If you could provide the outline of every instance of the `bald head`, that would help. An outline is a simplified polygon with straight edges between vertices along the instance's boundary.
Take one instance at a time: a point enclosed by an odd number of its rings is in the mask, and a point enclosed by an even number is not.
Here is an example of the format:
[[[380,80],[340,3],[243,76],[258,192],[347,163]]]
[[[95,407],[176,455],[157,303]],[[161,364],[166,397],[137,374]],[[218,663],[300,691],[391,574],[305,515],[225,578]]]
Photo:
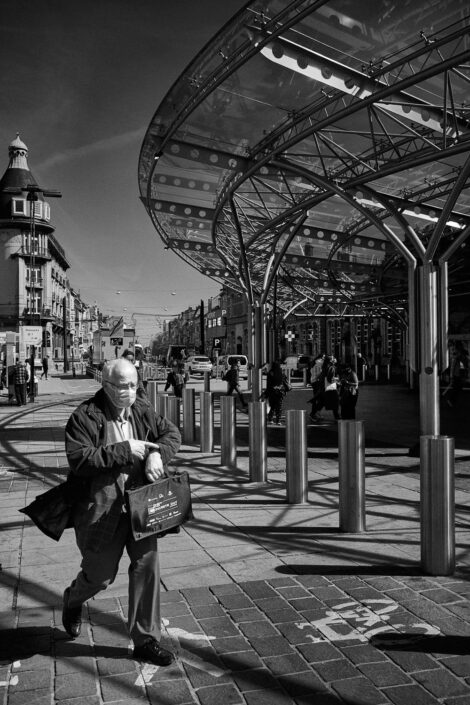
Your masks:
[[[105,364],[102,371],[102,382],[110,382],[115,384],[126,383],[133,383],[137,382],[137,372],[135,367],[132,362],[125,358],[120,358],[110,361]]]

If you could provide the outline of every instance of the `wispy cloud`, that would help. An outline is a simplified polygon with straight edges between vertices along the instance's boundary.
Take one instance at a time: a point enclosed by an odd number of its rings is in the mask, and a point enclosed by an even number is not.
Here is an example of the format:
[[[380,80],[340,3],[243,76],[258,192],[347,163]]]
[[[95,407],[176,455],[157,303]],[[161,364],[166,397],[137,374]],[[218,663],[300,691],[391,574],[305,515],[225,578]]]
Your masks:
[[[145,128],[139,128],[139,129],[112,136],[107,138],[71,149],[64,150],[52,155],[42,162],[36,165],[36,169],[48,169],[64,163],[74,161],[101,153],[119,149],[136,141],[142,139],[145,133]]]

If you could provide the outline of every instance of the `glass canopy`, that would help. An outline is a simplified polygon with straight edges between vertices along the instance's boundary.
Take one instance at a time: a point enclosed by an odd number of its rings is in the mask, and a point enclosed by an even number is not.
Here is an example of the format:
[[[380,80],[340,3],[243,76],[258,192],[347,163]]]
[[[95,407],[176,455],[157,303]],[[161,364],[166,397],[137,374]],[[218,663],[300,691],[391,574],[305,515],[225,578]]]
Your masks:
[[[287,310],[301,300],[303,309],[313,313],[326,306],[332,313],[381,306],[397,313],[407,303],[410,263],[449,261],[448,281],[451,295],[468,289],[466,239],[470,231],[469,154],[470,25],[468,3],[461,0],[375,0],[256,0],[248,3],[203,49],[169,91],[153,117],[142,146],[139,162],[139,185],[142,200],[164,244],[205,275],[246,295],[249,301],[271,302],[275,289],[278,306]]]

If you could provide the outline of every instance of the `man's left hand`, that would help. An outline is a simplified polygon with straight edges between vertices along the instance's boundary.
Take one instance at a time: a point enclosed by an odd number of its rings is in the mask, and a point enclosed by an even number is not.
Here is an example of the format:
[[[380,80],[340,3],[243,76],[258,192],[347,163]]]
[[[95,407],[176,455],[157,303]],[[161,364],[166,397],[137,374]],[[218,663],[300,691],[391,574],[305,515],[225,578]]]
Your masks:
[[[146,460],[145,469],[145,473],[148,480],[152,482],[156,481],[158,479],[164,475],[164,469],[162,460],[161,456],[159,452],[151,452],[148,456]]]

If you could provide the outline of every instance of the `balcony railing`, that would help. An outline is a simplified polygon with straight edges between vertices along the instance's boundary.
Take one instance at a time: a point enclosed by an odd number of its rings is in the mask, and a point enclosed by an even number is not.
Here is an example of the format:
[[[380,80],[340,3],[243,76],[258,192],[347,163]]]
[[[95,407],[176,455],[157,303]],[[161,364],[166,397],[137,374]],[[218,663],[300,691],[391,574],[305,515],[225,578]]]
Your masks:
[[[50,255],[49,251],[47,247],[39,247],[37,244],[32,246],[27,243],[20,246],[20,254],[31,256],[32,255],[45,258],[50,259]]]
[[[56,322],[60,325],[62,325],[62,317],[54,315],[50,307],[42,306],[40,307],[33,307],[33,310],[29,307],[25,307],[20,315],[23,318],[29,319],[33,315],[37,321],[38,320],[48,319]]]

